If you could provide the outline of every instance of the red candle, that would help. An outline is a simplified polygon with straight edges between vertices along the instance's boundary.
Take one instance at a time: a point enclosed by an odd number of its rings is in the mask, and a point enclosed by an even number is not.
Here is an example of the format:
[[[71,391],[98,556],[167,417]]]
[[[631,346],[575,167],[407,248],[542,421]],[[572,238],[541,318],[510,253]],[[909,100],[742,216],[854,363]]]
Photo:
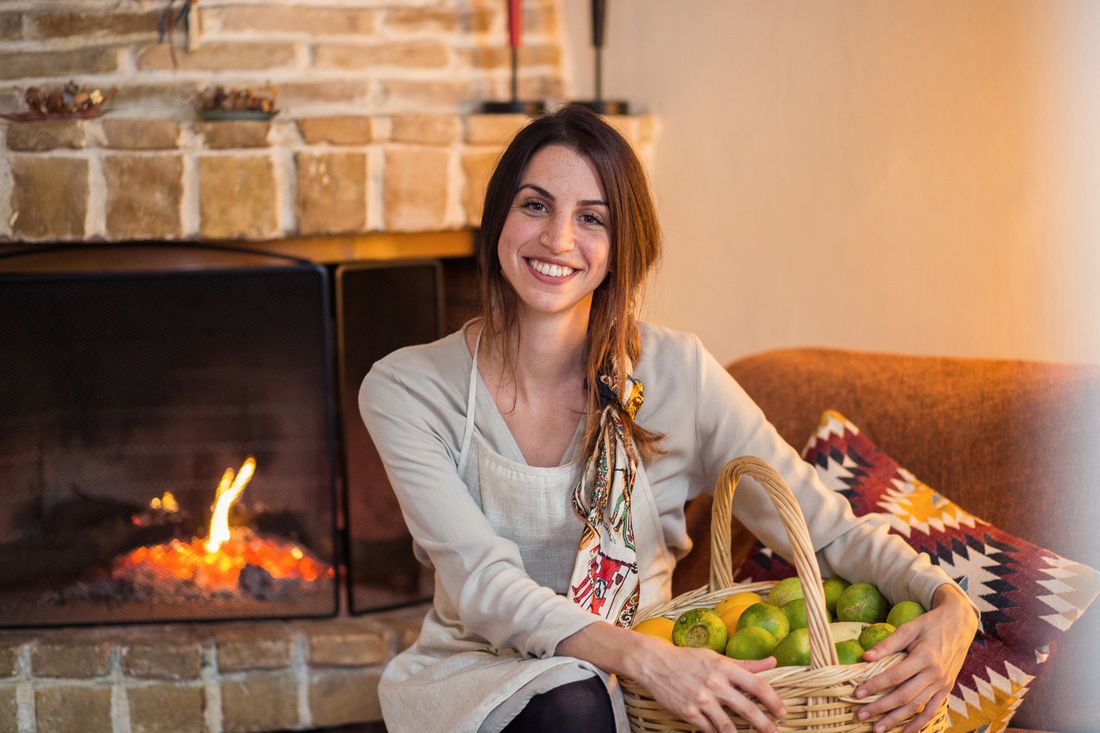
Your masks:
[[[508,0],[508,22],[510,38],[510,44],[512,48],[519,48],[522,31],[522,21],[521,0]]]

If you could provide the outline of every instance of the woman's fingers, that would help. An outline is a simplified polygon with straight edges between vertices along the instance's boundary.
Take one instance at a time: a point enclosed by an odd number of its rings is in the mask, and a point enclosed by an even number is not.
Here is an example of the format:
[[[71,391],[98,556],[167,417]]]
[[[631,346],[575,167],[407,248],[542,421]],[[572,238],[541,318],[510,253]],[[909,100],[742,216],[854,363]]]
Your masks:
[[[754,670],[750,670],[738,664],[740,671],[734,672],[734,681],[737,688],[749,693],[767,708],[775,719],[785,717],[785,709],[781,699],[768,682],[756,674]],[[774,658],[770,657],[766,659],[770,662],[765,669],[774,668]],[[750,701],[753,707],[758,707]]]
[[[863,720],[885,713],[873,726],[875,733],[887,730],[899,724],[904,720],[924,710],[926,704],[936,690],[918,677],[914,677],[881,699],[860,710],[858,717]]]
[[[948,694],[947,690],[940,690],[926,703],[924,709],[901,733],[918,733],[923,726],[930,722],[946,699]]]

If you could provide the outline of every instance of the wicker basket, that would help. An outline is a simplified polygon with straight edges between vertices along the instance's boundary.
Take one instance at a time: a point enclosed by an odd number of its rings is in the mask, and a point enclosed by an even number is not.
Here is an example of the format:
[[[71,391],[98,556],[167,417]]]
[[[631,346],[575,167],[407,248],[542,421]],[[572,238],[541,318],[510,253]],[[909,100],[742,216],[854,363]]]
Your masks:
[[[710,585],[682,595],[664,604],[648,608],[638,614],[634,625],[648,618],[662,616],[674,619],[688,609],[712,606],[735,592],[767,592],[775,583],[769,582],[733,585],[730,552],[731,509],[733,493],[739,479],[744,475],[752,477],[766,490],[786,529],[793,549],[795,567],[803,585],[811,647],[811,665],[807,667],[781,667],[760,673],[783,701],[787,715],[777,723],[782,733],[851,733],[871,730],[878,717],[859,722],[855,715],[862,706],[884,695],[887,691],[858,700],[854,696],[855,688],[865,680],[891,667],[905,657],[897,653],[874,662],[839,665],[826,617],[821,577],[804,517],[793,495],[780,475],[766,463],[754,457],[742,457],[732,461],[724,467],[718,480],[713,504]],[[645,688],[625,678],[622,685],[631,727],[634,732],[697,731],[695,727],[680,720],[653,699]],[[946,707],[945,703],[922,729],[922,733],[938,732],[946,729]],[[752,727],[734,712],[730,716],[741,732]],[[899,731],[909,722],[911,717],[890,730]]]

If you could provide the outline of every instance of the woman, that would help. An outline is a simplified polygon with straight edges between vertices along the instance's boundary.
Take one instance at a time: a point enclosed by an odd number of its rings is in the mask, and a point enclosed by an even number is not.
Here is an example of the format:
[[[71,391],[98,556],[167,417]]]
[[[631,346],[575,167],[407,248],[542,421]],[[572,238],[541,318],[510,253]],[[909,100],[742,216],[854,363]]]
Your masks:
[[[636,322],[637,300],[661,249],[656,216],[642,168],[627,143],[598,117],[580,108],[569,107],[524,127],[505,151],[487,189],[479,253],[484,315],[439,342],[396,352],[374,365],[360,392],[360,409],[388,471],[421,560],[436,569],[435,599],[416,643],[387,666],[379,690],[390,731],[628,731],[616,674],[638,680],[661,704],[704,731],[733,731],[727,710],[736,711],[759,731],[774,731],[784,712],[778,696],[757,674],[776,661],[738,662],[706,650],[682,648],[627,630],[636,608],[669,599],[673,565],[690,547],[684,524],[683,503],[714,483],[721,466],[738,455],[757,455],[783,474],[802,505],[825,573],[876,582],[891,599],[914,598],[932,610],[866,654],[868,659],[905,648],[908,658],[861,686],[860,696],[897,684],[896,690],[864,708],[869,715],[884,713],[883,729],[927,706],[907,731],[919,729],[950,690],[976,627],[975,613],[958,587],[872,518],[855,519],[843,498],[825,488],[695,337]],[[747,479],[735,494],[734,513],[765,543],[789,557],[786,535],[763,490]]]

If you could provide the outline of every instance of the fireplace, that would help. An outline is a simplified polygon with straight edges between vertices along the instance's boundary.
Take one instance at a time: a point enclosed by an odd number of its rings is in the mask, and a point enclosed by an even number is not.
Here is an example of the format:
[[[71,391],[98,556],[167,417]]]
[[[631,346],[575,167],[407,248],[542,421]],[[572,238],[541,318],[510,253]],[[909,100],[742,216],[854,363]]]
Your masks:
[[[143,247],[141,269],[118,264],[134,249],[96,248],[100,265],[95,272],[70,271],[64,249],[16,258],[24,272],[4,274],[0,282],[1,402],[0,439],[0,626],[57,625],[333,615],[337,608],[334,491],[337,471],[331,369],[333,351],[328,272],[316,265],[258,257],[244,266],[214,265],[201,270],[180,268],[178,248]]]

